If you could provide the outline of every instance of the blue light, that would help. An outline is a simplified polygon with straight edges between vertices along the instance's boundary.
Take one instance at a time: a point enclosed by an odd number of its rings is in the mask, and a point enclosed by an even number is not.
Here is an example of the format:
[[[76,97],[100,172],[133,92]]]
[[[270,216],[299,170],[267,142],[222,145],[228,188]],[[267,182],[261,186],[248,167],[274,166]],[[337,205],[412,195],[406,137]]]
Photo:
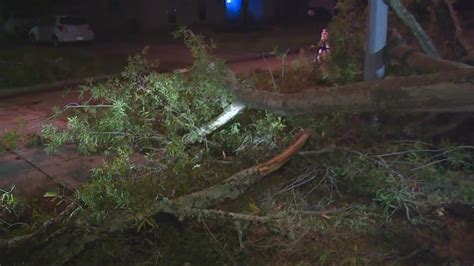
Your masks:
[[[264,15],[264,4],[262,0],[249,0],[249,7],[248,7],[250,15],[257,21],[263,19]]]
[[[226,15],[227,19],[232,20],[238,20],[240,16],[242,4],[241,0],[226,0]]]
[[[225,1],[226,7],[226,16],[228,20],[233,21],[238,21],[241,15],[242,9],[242,0],[227,0]],[[264,5],[263,0],[249,0],[248,8],[249,16],[258,21],[263,19],[264,15]]]

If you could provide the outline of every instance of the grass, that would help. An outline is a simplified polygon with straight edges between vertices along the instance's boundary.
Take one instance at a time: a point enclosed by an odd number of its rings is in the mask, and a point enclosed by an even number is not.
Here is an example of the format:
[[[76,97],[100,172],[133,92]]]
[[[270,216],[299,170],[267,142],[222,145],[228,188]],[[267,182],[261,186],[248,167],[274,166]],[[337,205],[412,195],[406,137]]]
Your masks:
[[[102,55],[88,51],[84,48],[75,46],[67,47],[55,48],[48,46],[23,46],[18,46],[0,50],[0,67],[2,74],[0,78],[0,89],[19,87],[65,80],[85,78],[101,74],[109,74],[118,72],[122,69],[126,62],[126,55],[111,55],[113,54]]]

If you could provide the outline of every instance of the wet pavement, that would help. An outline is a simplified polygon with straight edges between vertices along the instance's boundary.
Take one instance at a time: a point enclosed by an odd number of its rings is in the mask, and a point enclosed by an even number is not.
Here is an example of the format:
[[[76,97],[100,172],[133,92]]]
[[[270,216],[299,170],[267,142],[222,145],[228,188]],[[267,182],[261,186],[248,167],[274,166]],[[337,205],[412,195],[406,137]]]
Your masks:
[[[0,100],[0,136],[7,132],[15,131],[19,137],[20,143],[18,147],[12,151],[0,151],[0,189],[9,190],[13,184],[16,192],[24,197],[35,197],[42,196],[47,191],[54,190],[58,184],[63,185],[71,189],[76,188],[89,179],[89,170],[103,161],[102,157],[94,156],[81,156],[73,146],[64,147],[58,154],[46,154],[41,146],[32,146],[27,145],[35,134],[40,134],[42,126],[45,122],[50,122],[59,127],[65,127],[65,121],[57,120],[50,120],[53,106],[61,107],[78,99],[78,91],[72,90],[66,94],[64,89],[60,89],[39,93],[25,94]],[[257,69],[267,70],[271,68],[278,68],[281,64],[281,60],[274,58],[246,60],[249,55],[241,54],[240,58],[234,55],[227,56],[238,62],[228,64],[233,71],[240,73],[247,73]],[[295,56],[291,54],[286,63],[291,63]]]

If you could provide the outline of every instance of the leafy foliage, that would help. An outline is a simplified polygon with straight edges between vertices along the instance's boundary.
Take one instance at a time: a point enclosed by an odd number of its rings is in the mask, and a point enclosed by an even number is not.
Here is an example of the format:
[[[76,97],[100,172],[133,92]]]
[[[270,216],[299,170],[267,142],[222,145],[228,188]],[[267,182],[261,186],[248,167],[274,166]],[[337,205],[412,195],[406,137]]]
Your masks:
[[[206,44],[201,36],[197,36],[188,29],[180,29],[176,35],[184,38],[185,43],[190,49],[195,61],[188,74],[174,73],[160,74],[153,71],[158,65],[146,59],[146,50],[131,58],[121,77],[95,86],[86,86],[82,88],[82,102],[69,104],[59,111],[57,116],[67,117],[67,129],[62,130],[50,125],[45,125],[42,132],[46,142],[46,150],[53,153],[66,143],[74,143],[83,154],[102,153],[116,159],[93,171],[93,181],[78,193],[78,197],[84,205],[96,210],[100,210],[129,207],[129,196],[121,181],[133,176],[135,166],[128,160],[133,156],[138,156],[142,162],[160,160],[163,170],[171,170],[176,176],[181,178],[187,175],[192,168],[202,163],[208,153],[220,153],[224,150],[234,152],[252,149],[259,146],[266,149],[279,148],[274,136],[284,129],[284,122],[281,118],[262,112],[257,112],[227,125],[209,137],[199,135],[199,128],[210,122],[224,110],[233,100],[226,80],[227,70],[223,61],[215,59],[209,52],[213,47]],[[142,163],[139,173],[143,176],[157,171],[156,167],[149,167]]]
[[[368,259],[357,243],[361,243],[359,232],[370,233],[382,228],[384,240],[390,225],[397,223],[414,225],[421,221],[429,223],[421,214],[427,203],[445,204],[452,203],[474,204],[474,185],[465,174],[472,169],[472,153],[469,148],[446,142],[437,147],[415,144],[386,143],[385,129],[370,129],[368,121],[362,115],[346,114],[333,114],[287,120],[264,112],[249,110],[209,136],[201,136],[198,129],[216,117],[233,99],[227,87],[225,65],[208,53],[212,46],[206,45],[202,38],[182,28],[177,35],[183,37],[197,61],[187,74],[158,74],[154,72],[157,65],[146,60],[146,51],[129,59],[129,64],[120,78],[94,86],[84,87],[82,102],[68,105],[56,115],[68,118],[68,126],[64,131],[47,124],[42,131],[49,151],[54,151],[66,143],[74,143],[83,154],[96,153],[104,155],[106,162],[92,171],[92,180],[76,192],[76,200],[85,210],[83,217],[92,217],[84,224],[99,223],[116,209],[125,209],[134,216],[136,228],[131,235],[135,242],[129,243],[128,236],[117,247],[112,236],[96,244],[106,250],[110,248],[126,250],[127,255],[116,253],[112,256],[126,261],[135,249],[152,250],[147,256],[163,263],[169,254],[182,262],[189,257],[174,253],[184,246],[190,246],[204,260],[220,261],[249,260],[246,252],[261,251],[258,256],[268,256],[266,262],[278,260],[271,253],[284,251],[299,258],[310,258],[323,264],[364,264],[378,259]],[[145,214],[152,201],[179,196],[208,187],[248,165],[248,158],[254,163],[286,142],[285,137],[300,127],[310,128],[315,136],[305,147],[314,151],[304,151],[284,169],[267,180],[274,185],[285,179],[280,188],[265,186],[265,191],[257,184],[253,193],[223,207],[259,216],[274,215],[277,222],[265,228],[251,226],[245,222],[235,222],[235,227],[217,226],[201,217],[202,228],[192,228],[197,222],[184,223],[186,235],[181,231],[183,224],[174,217],[150,217]],[[273,90],[277,86],[282,93],[300,82],[308,82],[309,70],[305,61],[273,74],[261,72],[242,82],[243,86]],[[352,46],[350,55],[342,48],[334,53],[330,63],[334,68],[329,81],[340,84],[356,80],[361,61],[356,52],[360,43],[344,42],[341,47]],[[212,245],[207,251],[202,250],[204,230]],[[328,239],[342,239],[337,246],[326,245]],[[94,246],[84,252],[97,253]],[[343,68],[344,64],[353,64],[354,68]],[[173,239],[165,243],[161,241],[167,236]],[[179,229],[166,227],[168,222]],[[234,237],[236,227],[239,238]],[[350,6],[353,1],[342,3]]]
[[[12,193],[15,188],[14,184],[9,191],[1,189],[0,190],[0,208],[1,212],[7,212],[10,214],[16,214],[17,210],[20,205],[20,202],[17,197]]]
[[[17,148],[18,142],[20,137],[19,136],[17,130],[13,129],[13,130],[4,131],[6,132],[1,136],[0,141],[1,146],[2,146],[7,149],[14,150]]]
[[[360,80],[362,75],[364,55],[364,41],[367,13],[366,4],[362,4],[360,0],[351,0],[347,1],[338,1],[337,5],[338,13],[329,25],[331,52],[329,59],[327,78],[331,83],[344,84]]]

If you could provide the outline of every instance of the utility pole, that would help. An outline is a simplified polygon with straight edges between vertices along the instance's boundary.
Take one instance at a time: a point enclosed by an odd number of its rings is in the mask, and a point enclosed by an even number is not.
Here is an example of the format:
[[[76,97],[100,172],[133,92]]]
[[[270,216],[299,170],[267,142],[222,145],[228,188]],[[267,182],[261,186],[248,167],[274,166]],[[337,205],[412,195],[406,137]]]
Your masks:
[[[369,0],[369,23],[367,49],[365,60],[364,75],[364,80],[370,80],[383,79],[385,72],[385,66],[383,60],[383,54],[386,44],[387,36],[388,14],[388,6],[384,0]]]

